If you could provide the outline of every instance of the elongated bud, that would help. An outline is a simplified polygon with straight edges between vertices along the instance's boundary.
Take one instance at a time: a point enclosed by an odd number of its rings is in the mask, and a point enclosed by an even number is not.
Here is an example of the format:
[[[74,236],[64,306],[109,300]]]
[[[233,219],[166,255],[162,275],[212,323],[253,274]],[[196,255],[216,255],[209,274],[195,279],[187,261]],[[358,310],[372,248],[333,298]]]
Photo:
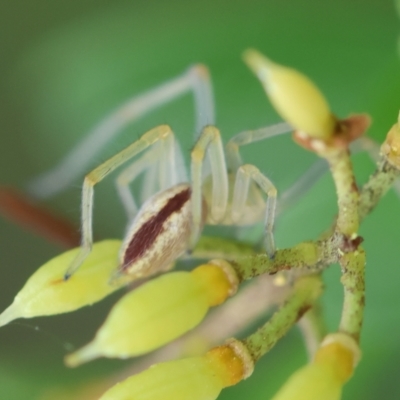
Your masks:
[[[394,125],[392,127],[388,133],[386,138],[381,147],[381,151],[382,155],[386,158],[388,162],[396,168],[400,170],[400,112],[397,123]]]
[[[301,131],[313,138],[325,140],[331,138],[334,132],[336,121],[330,110],[327,102],[317,87],[306,76],[295,70],[278,64],[273,62],[254,49],[248,49],[243,56],[244,60],[257,76],[261,82],[272,103],[279,114],[297,130]]]
[[[360,359],[360,351],[357,343],[353,338],[343,333],[336,333],[327,336],[322,343],[316,354],[312,363],[302,368],[293,374],[277,394],[272,400],[340,400],[343,386],[351,376],[355,367]]]
[[[64,272],[79,251],[79,248],[68,251],[50,260],[36,271],[28,280],[22,289],[16,296],[13,303],[0,315],[0,326],[4,325],[17,318],[29,318],[39,316],[53,315],[73,311],[81,307],[92,304],[102,299],[119,287],[109,285],[109,279],[111,272],[115,269],[118,262],[118,252],[122,242],[118,240],[107,240],[93,244],[93,249],[78,272],[66,282],[63,278]]]
[[[223,388],[234,385],[251,374],[253,369],[253,364],[251,359],[242,343],[234,340],[226,345],[212,349],[202,357],[195,357],[177,360],[158,364],[139,374],[131,377],[109,389],[99,400],[124,400],[128,399],[143,400],[211,400],[216,399]]]
[[[222,266],[207,264],[200,266],[191,272],[177,272],[166,274],[147,283],[126,295],[114,306],[102,327],[98,331],[93,341],[78,351],[66,357],[66,364],[70,366],[76,366],[87,361],[103,356],[110,357],[125,358],[140,355],[155,349],[176,338],[196,326],[204,317],[210,306],[219,304],[236,291],[237,283],[233,270],[227,264]]]

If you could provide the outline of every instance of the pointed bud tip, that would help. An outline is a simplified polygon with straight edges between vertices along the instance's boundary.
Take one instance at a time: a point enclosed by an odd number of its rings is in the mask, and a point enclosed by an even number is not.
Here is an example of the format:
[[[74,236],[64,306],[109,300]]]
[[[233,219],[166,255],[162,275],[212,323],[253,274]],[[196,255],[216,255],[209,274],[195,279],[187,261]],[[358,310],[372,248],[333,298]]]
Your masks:
[[[64,358],[64,362],[67,367],[74,368],[79,366],[85,363],[100,357],[100,355],[97,350],[95,342],[91,342],[91,343],[72,353],[65,356]]]
[[[251,48],[244,51],[242,57],[244,61],[251,70],[257,75],[264,69],[266,70],[274,65],[274,63],[269,59],[258,51],[254,49]]]
[[[93,249],[80,268],[72,277],[68,274],[64,275],[65,271],[79,252],[80,248],[72,249],[57,256],[48,261],[32,274],[16,296],[12,308],[7,309],[0,317],[1,325],[4,325],[13,319],[21,317],[26,318],[59,314],[73,311],[84,306],[93,304],[119,288],[107,284],[111,272],[117,264],[117,257],[121,242],[117,240],[106,240],[94,244]]]
[[[15,306],[15,303],[13,303],[0,314],[0,327],[7,325],[7,324],[16,319],[22,317],[18,311],[20,310]]]

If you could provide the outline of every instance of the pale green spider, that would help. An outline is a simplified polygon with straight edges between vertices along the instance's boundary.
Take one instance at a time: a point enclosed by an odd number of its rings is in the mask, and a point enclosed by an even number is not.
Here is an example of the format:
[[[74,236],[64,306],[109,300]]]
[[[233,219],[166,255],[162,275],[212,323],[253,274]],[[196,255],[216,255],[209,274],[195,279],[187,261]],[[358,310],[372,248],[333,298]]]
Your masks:
[[[120,253],[118,274],[127,274],[131,279],[150,275],[169,268],[184,252],[193,248],[197,241],[204,223],[241,226],[254,224],[265,218],[265,248],[268,255],[273,258],[275,251],[273,227],[276,210],[277,191],[272,182],[253,165],[242,163],[238,147],[290,131],[291,127],[285,122],[257,130],[242,132],[230,139],[224,150],[219,131],[214,125],[214,105],[211,82],[207,68],[201,65],[195,65],[179,76],[150,91],[129,100],[109,115],[56,167],[30,182],[29,192],[39,199],[56,194],[67,186],[86,169],[89,162],[123,127],[159,106],[189,91],[194,93],[197,121],[196,130],[200,135],[191,153],[191,178],[188,184],[181,150],[170,127],[163,125],[151,129],[130,145],[98,166],[86,175],[83,186],[81,219],[82,227],[82,239],[81,250],[66,272],[65,279],[69,278],[89,254],[93,243],[92,224],[94,186],[117,168],[139,154],[144,153],[120,173],[116,180],[117,190],[130,222]],[[320,161],[306,175],[284,194],[283,199],[288,202],[302,194],[326,169],[326,164]],[[141,173],[145,173],[142,196],[146,200],[139,211],[128,185]],[[203,173],[203,165],[207,154],[212,174]],[[267,195],[266,202],[262,193]]]

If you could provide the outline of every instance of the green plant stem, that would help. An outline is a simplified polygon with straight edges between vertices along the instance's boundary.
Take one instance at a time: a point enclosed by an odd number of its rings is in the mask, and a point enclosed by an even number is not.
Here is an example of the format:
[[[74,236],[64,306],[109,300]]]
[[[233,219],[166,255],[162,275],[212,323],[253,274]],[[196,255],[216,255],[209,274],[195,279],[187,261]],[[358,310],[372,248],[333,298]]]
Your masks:
[[[365,251],[360,247],[356,251],[343,255],[340,261],[342,272],[341,282],[344,288],[344,300],[342,313],[339,330],[352,336],[357,340],[359,340],[360,333],[363,320],[364,307],[365,303]]]
[[[303,242],[291,248],[277,250],[273,259],[269,258],[267,254],[258,254],[236,258],[230,261],[237,274],[240,281],[247,280],[265,273],[272,274],[285,270],[302,270],[306,273],[314,273],[320,271],[333,263],[339,262],[339,259],[342,254],[338,249],[344,249],[347,245],[347,238],[343,235],[335,233],[325,240]]]
[[[322,293],[322,282],[319,275],[310,275],[299,278],[295,283],[291,294],[281,307],[277,310],[269,321],[255,332],[242,341],[245,345],[254,361],[256,361],[270,350],[290,329],[313,305],[316,300]]]
[[[363,316],[365,293],[365,253],[359,246],[360,241],[357,241],[357,233],[359,226],[359,212],[360,197],[356,184],[352,166],[348,150],[339,148],[326,151],[324,155],[329,162],[337,193],[339,213],[335,229],[335,233],[341,233],[348,238],[349,249],[338,248],[342,253],[339,261],[342,269],[342,275],[341,279],[344,289],[344,301],[340,325],[340,330],[351,335],[358,341],[363,320]],[[378,201],[380,197],[377,197],[372,200]],[[372,194],[376,191],[368,191]]]
[[[255,250],[253,245],[238,241],[233,239],[207,236],[201,236],[193,251],[190,255],[190,258],[194,258],[199,259],[199,258],[210,259],[215,258],[228,259],[232,259],[245,256],[249,256],[255,254]]]
[[[396,178],[400,176],[400,170],[392,165],[384,158],[378,163],[376,171],[371,176],[368,181],[362,188],[360,192],[359,216],[360,222],[376,207],[380,200],[390,188]]]
[[[350,238],[357,234],[359,223],[358,211],[359,199],[359,194],[355,180],[349,152],[347,149],[338,148],[340,149],[331,149],[319,154],[328,161],[331,171],[333,179],[335,183],[338,200],[338,208],[339,210],[336,225],[336,231],[341,233]]]

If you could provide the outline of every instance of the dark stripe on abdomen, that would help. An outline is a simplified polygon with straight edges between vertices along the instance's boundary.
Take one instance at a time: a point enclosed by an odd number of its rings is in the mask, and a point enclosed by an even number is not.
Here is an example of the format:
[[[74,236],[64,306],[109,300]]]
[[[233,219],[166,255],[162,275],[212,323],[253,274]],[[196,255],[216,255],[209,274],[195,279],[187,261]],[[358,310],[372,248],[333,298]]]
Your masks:
[[[123,260],[122,270],[126,269],[138,259],[143,256],[148,249],[152,247],[157,238],[164,230],[164,223],[174,212],[179,212],[188,200],[189,200],[191,192],[190,188],[187,188],[168,200],[168,201],[160,211],[143,224],[139,230],[134,234],[126,249]]]

